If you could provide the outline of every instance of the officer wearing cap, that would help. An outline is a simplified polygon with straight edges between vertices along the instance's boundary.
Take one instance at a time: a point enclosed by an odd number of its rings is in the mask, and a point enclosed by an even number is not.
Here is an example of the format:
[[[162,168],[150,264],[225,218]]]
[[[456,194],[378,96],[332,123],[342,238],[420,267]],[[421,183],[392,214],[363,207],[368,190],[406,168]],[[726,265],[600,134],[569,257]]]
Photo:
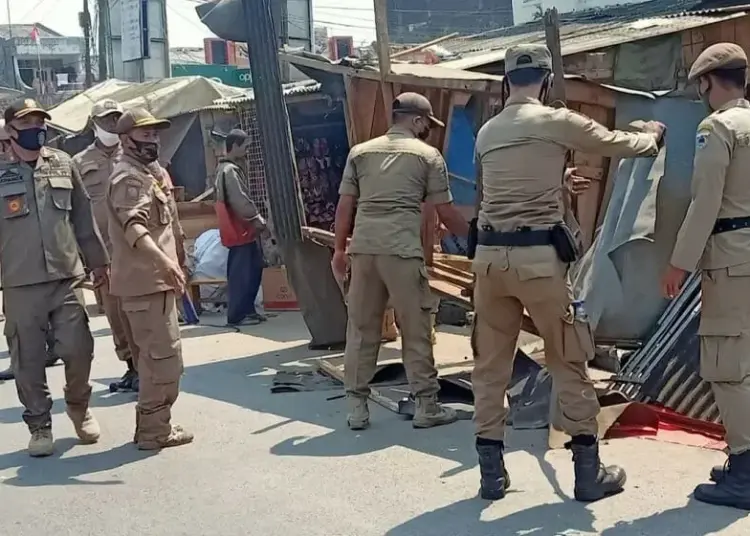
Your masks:
[[[158,164],[161,131],[170,127],[170,121],[158,119],[144,108],[135,108],[124,113],[117,122],[116,130],[120,137],[123,153],[111,176],[107,196],[109,233],[112,249],[112,264],[110,274],[110,292],[120,298],[123,309],[129,321],[138,350],[139,388],[134,442],[143,450],[155,450],[192,443],[193,435],[171,421],[171,409],[179,394],[179,384],[183,367],[176,301],[184,289],[185,277],[178,260],[175,230],[176,210],[163,168]]]
[[[595,355],[593,338],[582,307],[575,310],[567,271],[578,250],[565,219],[564,178],[569,152],[578,150],[613,157],[628,157],[656,155],[664,126],[648,122],[641,133],[614,132],[584,116],[566,109],[557,109],[546,106],[553,80],[551,54],[543,45],[517,45],[506,50],[504,83],[507,95],[504,109],[481,128],[475,141],[479,171],[481,206],[478,216],[477,247],[472,266],[476,279],[474,294],[475,317],[471,339],[476,359],[472,378],[475,400],[476,443],[481,475],[481,497],[491,500],[503,499],[509,482],[503,459],[506,413],[505,400],[524,310],[528,311],[545,342],[546,364],[555,381],[562,412],[560,425],[573,439],[565,446],[572,451],[575,469],[575,498],[580,501],[594,501],[622,490],[626,473],[618,467],[605,467],[600,464],[596,417],[600,409],[586,363]]]
[[[698,501],[750,510],[750,372],[750,219],[750,103],[745,98],[747,56],[741,47],[732,43],[720,43],[709,47],[696,59],[689,73],[689,81],[697,84],[698,93],[711,113],[697,128],[692,184],[692,200],[678,235],[669,266],[663,278],[663,292],[668,299],[677,296],[687,274],[697,269],[702,273],[702,305],[699,332],[701,339],[701,376],[711,385],[726,433],[725,439],[729,450],[727,469],[715,467],[710,474],[714,484],[702,484],[695,489],[695,497]]]
[[[457,419],[455,411],[440,406],[437,401],[438,385],[431,338],[431,313],[434,303],[428,283],[421,239],[421,209],[423,201],[432,203],[445,226],[458,236],[466,236],[469,226],[452,203],[445,163],[439,151],[425,142],[432,128],[445,126],[434,114],[428,98],[414,93],[403,93],[393,103],[393,125],[385,135],[352,147],[343,174],[335,223],[335,250],[332,262],[333,273],[341,282],[351,270],[347,301],[349,318],[345,354],[345,382],[349,406],[348,423],[351,429],[359,430],[369,426],[368,396],[370,392],[369,384],[375,372],[382,333],[382,323],[389,295],[401,328],[403,361],[416,402],[416,410],[413,422],[414,428],[425,428],[451,423]],[[353,222],[354,228],[348,253],[345,246]]]
[[[55,352],[65,361],[66,375],[65,399],[67,412],[81,441],[85,443],[97,442],[100,434],[99,426],[89,410],[91,390],[89,380],[94,344],[89,328],[81,286],[86,279],[81,255],[97,281],[104,279],[109,258],[94,220],[90,201],[77,170],[68,154],[44,146],[47,132],[46,121],[51,117],[33,99],[21,99],[11,104],[4,112],[5,127],[10,137],[10,151],[7,161],[0,163],[0,259],[3,296],[6,313],[5,335],[10,339],[19,398],[25,409],[23,417],[31,433],[29,452],[33,457],[53,454],[51,419],[52,401],[46,380],[45,365],[47,358],[43,333],[51,326],[55,340]]]
[[[106,202],[106,195],[110,177],[116,162],[120,159],[122,152],[119,136],[115,132],[117,121],[123,114],[121,106],[115,100],[105,99],[94,104],[90,116],[90,125],[94,132],[95,138],[94,142],[74,157],[73,162],[92,201],[93,210],[101,235],[111,255],[111,246],[108,233],[108,212]],[[119,359],[127,364],[127,370],[121,381],[115,384],[118,389],[129,390],[137,386],[137,375],[134,364],[134,357],[137,353],[137,347],[134,343],[130,326],[117,297],[110,294],[108,280],[98,287],[105,313],[110,324],[116,353]]]

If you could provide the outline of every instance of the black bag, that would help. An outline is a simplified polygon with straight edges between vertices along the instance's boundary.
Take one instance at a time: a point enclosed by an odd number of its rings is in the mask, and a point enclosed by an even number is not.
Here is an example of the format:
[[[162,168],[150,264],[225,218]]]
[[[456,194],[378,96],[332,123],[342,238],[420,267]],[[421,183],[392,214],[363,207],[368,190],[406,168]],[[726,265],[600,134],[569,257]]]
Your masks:
[[[478,218],[473,218],[469,223],[469,231],[467,239],[467,255],[468,259],[474,259],[478,243]]]
[[[551,242],[560,260],[565,263],[573,263],[578,259],[579,255],[574,236],[568,227],[563,224],[557,224],[550,229],[550,236]]]

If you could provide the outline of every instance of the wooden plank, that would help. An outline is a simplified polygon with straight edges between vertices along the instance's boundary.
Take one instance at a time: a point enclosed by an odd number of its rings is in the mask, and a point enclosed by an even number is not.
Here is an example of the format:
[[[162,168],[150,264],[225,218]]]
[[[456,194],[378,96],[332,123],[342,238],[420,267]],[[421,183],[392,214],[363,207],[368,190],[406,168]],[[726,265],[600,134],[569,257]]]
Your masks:
[[[551,53],[552,59],[552,69],[555,78],[551,91],[551,99],[566,102],[566,85],[561,48],[559,16],[557,8],[553,7],[545,12],[544,17],[544,22],[545,38],[546,44]]]
[[[454,38],[460,35],[458,32],[456,32],[437,38],[417,46],[401,51],[391,55],[390,58],[391,60],[406,56],[413,53],[418,52],[435,45]]]

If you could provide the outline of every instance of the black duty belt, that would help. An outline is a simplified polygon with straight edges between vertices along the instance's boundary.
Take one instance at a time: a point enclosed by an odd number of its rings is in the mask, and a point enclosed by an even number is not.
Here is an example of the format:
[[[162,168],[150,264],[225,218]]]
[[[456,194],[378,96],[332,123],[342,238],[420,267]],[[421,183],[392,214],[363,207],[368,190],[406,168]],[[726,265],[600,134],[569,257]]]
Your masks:
[[[553,245],[552,237],[549,230],[523,230],[511,232],[500,232],[479,230],[477,245],[490,246],[523,247]]]
[[[720,234],[722,233],[741,229],[750,228],[750,217],[737,217],[733,218],[718,218],[713,228],[712,234]]]

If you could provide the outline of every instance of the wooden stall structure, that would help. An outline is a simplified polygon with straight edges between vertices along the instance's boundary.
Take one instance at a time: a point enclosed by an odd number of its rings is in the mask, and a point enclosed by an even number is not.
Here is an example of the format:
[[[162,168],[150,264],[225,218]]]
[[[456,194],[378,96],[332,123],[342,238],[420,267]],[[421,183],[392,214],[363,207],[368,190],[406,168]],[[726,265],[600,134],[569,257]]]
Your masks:
[[[405,91],[413,91],[423,94],[429,98],[438,117],[447,119],[447,129],[434,130],[428,142],[444,152],[450,143],[450,120],[454,106],[464,106],[474,111],[474,120],[477,127],[491,117],[492,110],[497,109],[501,92],[502,77],[441,67],[434,65],[392,64],[392,73],[382,81],[378,70],[334,64],[307,56],[287,55],[286,59],[316,79],[330,80],[331,75],[338,75],[344,87],[349,138],[351,146],[386,133],[390,122],[390,107],[393,96]],[[432,287],[439,294],[468,302],[473,282],[466,261],[435,254],[437,220],[433,208],[426,206],[423,212],[423,243]],[[591,188],[575,200],[574,213],[581,228],[583,241],[586,247],[591,246],[598,221],[603,214],[608,197],[610,171],[617,163],[600,156],[576,153],[573,160],[580,175],[593,179]],[[590,82],[578,76],[566,76],[566,93],[569,107],[609,127],[614,128],[617,89]],[[332,245],[333,236],[310,228],[305,235],[316,242]],[[474,216],[475,207],[462,207],[467,219]],[[524,327],[529,331],[534,331],[529,319]]]

